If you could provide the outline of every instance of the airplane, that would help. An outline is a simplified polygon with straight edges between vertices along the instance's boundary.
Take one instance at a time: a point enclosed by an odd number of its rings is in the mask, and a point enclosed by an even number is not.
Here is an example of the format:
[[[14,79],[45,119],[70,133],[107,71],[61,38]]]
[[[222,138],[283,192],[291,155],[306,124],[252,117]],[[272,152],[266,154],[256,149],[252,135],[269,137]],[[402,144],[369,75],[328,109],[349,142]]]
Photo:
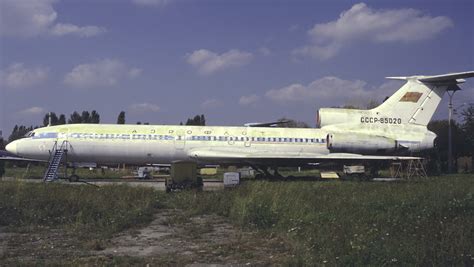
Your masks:
[[[436,135],[426,128],[446,91],[460,89],[457,85],[466,81],[462,79],[474,77],[474,71],[428,76],[386,77],[390,79],[405,80],[405,84],[379,106],[369,110],[330,108],[321,108],[316,115],[319,128],[238,127],[234,126],[193,126],[147,125],[81,124],[69,124],[39,128],[29,132],[26,136],[7,145],[6,150],[19,156],[40,160],[48,160],[55,147],[65,146],[68,162],[95,162],[99,164],[118,164],[123,163],[140,165],[157,163],[170,164],[176,161],[193,161],[199,164],[242,165],[251,166],[269,174],[265,169],[289,166],[315,165],[321,162],[387,160],[420,159],[409,155],[414,152],[432,148]]]

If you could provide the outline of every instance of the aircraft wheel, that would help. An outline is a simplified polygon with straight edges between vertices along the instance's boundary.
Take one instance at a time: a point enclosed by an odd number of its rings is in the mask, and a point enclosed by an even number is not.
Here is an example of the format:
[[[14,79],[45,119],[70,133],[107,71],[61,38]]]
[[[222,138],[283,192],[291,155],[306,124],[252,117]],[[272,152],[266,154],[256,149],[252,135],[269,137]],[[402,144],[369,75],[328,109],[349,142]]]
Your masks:
[[[72,175],[69,177],[69,181],[72,182],[78,182],[79,180],[79,176],[77,175]]]

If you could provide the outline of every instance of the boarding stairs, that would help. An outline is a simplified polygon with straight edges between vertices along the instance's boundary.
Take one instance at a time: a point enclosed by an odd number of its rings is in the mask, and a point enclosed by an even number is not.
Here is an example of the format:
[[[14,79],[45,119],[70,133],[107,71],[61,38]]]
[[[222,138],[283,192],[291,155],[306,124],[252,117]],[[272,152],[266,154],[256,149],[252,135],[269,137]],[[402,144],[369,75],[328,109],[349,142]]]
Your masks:
[[[418,158],[414,159],[400,161],[396,161],[392,163],[390,169],[391,177],[396,178],[408,180],[419,180],[428,178],[427,172],[426,172],[424,159]]]
[[[63,160],[67,155],[68,149],[68,142],[64,140],[58,148],[58,144],[56,141],[51,151],[50,156],[49,163],[44,175],[43,180],[45,182],[50,182],[55,180],[58,179],[58,171]]]

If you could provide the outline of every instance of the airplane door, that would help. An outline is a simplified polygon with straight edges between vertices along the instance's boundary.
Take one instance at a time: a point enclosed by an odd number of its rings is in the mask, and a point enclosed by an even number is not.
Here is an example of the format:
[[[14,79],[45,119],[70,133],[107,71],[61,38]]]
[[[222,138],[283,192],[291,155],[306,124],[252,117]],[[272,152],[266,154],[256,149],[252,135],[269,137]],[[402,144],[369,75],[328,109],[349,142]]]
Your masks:
[[[67,147],[63,147],[66,149],[69,149],[69,144],[67,144],[68,138],[68,128],[60,128],[58,132],[57,133],[56,140],[55,140],[57,143],[57,148],[60,148],[64,141],[65,142],[67,142],[63,144]]]
[[[247,132],[245,129],[242,133],[242,134],[244,137],[244,146],[247,147],[251,147],[251,137],[247,136]]]
[[[185,143],[186,139],[185,130],[177,130],[176,133],[175,140],[174,138],[175,149],[182,150],[185,148]]]
[[[60,128],[56,134],[55,135],[55,139],[49,139],[48,143],[43,143],[40,148],[41,150],[46,149],[48,149],[49,153],[53,153],[54,142],[56,142],[56,146],[55,149],[60,149],[68,150],[68,154],[71,147],[69,143],[68,142],[68,128]]]

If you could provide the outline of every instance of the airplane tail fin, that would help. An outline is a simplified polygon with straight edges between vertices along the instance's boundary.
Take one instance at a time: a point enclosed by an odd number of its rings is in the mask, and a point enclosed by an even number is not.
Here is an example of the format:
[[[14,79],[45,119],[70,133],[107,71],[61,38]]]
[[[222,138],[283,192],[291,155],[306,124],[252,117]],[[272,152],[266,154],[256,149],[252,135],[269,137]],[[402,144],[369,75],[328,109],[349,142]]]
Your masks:
[[[407,82],[397,91],[383,103],[377,107],[371,110],[379,116],[397,119],[403,124],[427,125],[431,119],[446,91],[459,90],[458,84],[465,82],[464,78],[474,77],[474,71],[469,72],[453,73],[441,75],[431,76],[390,77],[386,77],[389,79],[406,80]]]

